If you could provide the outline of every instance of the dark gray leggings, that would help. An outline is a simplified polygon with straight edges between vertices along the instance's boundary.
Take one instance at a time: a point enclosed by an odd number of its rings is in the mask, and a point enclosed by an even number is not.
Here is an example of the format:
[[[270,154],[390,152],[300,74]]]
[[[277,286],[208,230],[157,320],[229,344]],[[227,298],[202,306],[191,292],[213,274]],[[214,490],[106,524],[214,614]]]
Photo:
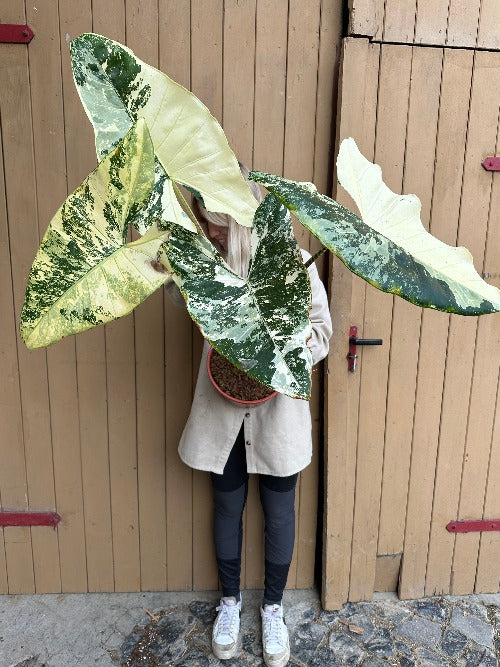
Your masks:
[[[243,535],[242,516],[247,497],[249,476],[246,469],[245,441],[242,428],[231,451],[222,474],[211,473],[214,502],[214,530],[216,553],[220,579],[224,596],[238,596],[240,589],[240,578],[242,539]],[[294,546],[295,532],[295,490],[298,473],[287,477],[277,477],[263,474],[259,475],[259,492],[265,519],[265,564],[264,603],[269,604],[281,602],[288,574]]]

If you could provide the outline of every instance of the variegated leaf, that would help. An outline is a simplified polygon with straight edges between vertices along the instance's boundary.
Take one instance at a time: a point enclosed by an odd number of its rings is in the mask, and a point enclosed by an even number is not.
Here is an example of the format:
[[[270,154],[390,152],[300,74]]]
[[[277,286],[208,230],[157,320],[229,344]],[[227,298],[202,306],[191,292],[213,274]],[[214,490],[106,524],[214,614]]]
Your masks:
[[[318,193],[313,183],[299,183],[261,172],[252,172],[251,178],[261,183],[279,198],[296,216],[301,223],[344,262],[349,269],[380,290],[396,294],[417,305],[464,315],[477,315],[495,312],[500,309],[500,290],[483,281],[474,269],[470,253],[464,248],[456,248],[448,246],[426,232],[419,219],[420,201],[413,195],[395,195],[382,182],[380,167],[368,162],[359,152],[353,140],[342,143],[338,161],[338,178],[358,204],[363,220],[335,201]]]
[[[71,42],[71,55],[75,81],[82,101],[95,130],[98,155],[105,153],[123,136],[134,119],[142,115],[147,121],[159,163],[154,195],[155,199],[153,214],[157,216],[160,199],[164,208],[161,218],[179,223],[187,228],[195,229],[175,202],[169,211],[166,206],[174,200],[163,192],[169,183],[160,179],[167,177],[200,193],[207,210],[230,214],[242,225],[251,226],[257,203],[241,173],[236,159],[219,124],[202,102],[190,92],[153,67],[141,61],[126,47],[102,36],[90,33],[82,35]],[[142,225],[147,221],[147,216],[142,216]]]
[[[150,195],[154,179],[154,156],[153,147],[144,120],[140,119],[114,151],[107,155],[98,166],[66,200],[52,220],[42,242],[29,275],[25,301],[21,316],[21,333],[28,347],[35,348],[51,344],[65,336],[83,331],[127,314],[165,281],[170,276],[154,267],[157,253],[167,234],[154,226],[140,239],[132,243],[126,242],[128,224]]]
[[[304,266],[292,229],[289,214],[272,195],[268,195],[257,210],[252,233],[254,249],[248,279],[241,278],[228,267],[211,244],[204,238],[172,225],[165,260],[185,297],[189,313],[199,326],[203,334],[218,351],[253,378],[278,391],[294,397],[309,398],[312,360],[306,342],[312,332],[308,315],[311,303],[311,291],[308,273]]]

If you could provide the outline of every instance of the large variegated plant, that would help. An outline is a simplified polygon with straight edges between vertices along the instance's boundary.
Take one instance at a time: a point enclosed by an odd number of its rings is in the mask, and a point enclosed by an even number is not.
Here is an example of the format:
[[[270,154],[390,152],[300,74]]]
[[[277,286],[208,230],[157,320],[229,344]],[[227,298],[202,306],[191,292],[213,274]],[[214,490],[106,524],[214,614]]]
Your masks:
[[[306,344],[311,330],[308,314],[311,298],[308,274],[292,231],[289,211],[351,270],[377,288],[398,295],[418,305],[464,315],[478,315],[500,311],[500,291],[484,282],[475,270],[468,250],[447,246],[426,232],[420,221],[420,201],[413,195],[394,195],[382,181],[380,168],[364,159],[351,138],[341,144],[337,164],[339,181],[355,199],[361,218],[316,190],[312,183],[299,183],[257,171],[250,175],[270,191],[258,208],[218,122],[194,95],[114,41],[94,34],[85,34],[71,42],[73,72],[79,94],[95,130],[98,167],[66,200],[49,226],[30,273],[20,331],[29,348],[40,347],[126,314],[170,277],[175,280],[185,298],[188,311],[212,345],[237,366],[270,387],[294,397],[309,398],[312,359]],[[251,266],[247,279],[233,272],[204,235],[178,186],[184,185],[211,211],[227,213],[242,225],[253,226]],[[128,226],[133,225],[142,235],[138,241],[127,243]]]

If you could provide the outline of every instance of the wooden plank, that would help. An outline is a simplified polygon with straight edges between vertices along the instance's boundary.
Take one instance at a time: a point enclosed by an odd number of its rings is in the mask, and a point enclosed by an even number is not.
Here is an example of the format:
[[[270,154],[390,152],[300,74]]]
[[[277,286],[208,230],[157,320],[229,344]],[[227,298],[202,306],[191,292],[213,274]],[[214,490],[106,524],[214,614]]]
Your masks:
[[[460,538],[443,529],[449,520],[462,517],[457,514],[467,425],[470,420],[469,405],[474,354],[490,356],[490,347],[476,349],[477,318],[452,317],[450,323],[436,477],[426,582],[426,595],[450,593],[450,577],[454,545],[461,543]],[[489,103],[492,89],[496,89],[492,58],[478,52],[475,59],[468,125],[466,150],[461,197],[457,245],[464,245],[470,249],[478,269],[482,268],[488,221],[492,173],[484,170],[481,166],[482,159],[495,145],[498,115],[498,109]],[[480,459],[484,467],[489,446],[479,452],[478,442],[474,442],[474,460]],[[496,388],[496,372],[493,379]],[[473,585],[466,592],[472,592]]]
[[[192,91],[203,101],[218,120],[223,122],[222,114],[223,108],[222,96],[223,90],[222,65],[223,61],[223,0],[191,0],[191,41],[192,45],[191,76]],[[207,545],[213,544],[213,503],[207,501],[211,496],[211,483],[209,473],[194,470],[193,475],[193,586],[195,590],[218,589],[218,575],[214,551],[208,558]],[[197,376],[202,341],[198,332],[193,338],[193,375]]]
[[[0,115],[0,279],[2,287],[0,291],[0,309],[2,313],[2,325],[0,329],[0,355],[3,380],[0,384],[0,421],[2,425],[2,435],[0,442],[2,461],[0,468],[0,501],[2,509],[27,509],[27,486],[25,466],[23,429],[17,349],[17,324],[14,310],[9,233],[5,185],[2,119]],[[0,593],[9,593],[9,575],[16,578],[10,584],[12,593],[19,589],[28,592],[34,592],[34,586],[30,530],[27,526],[17,528],[2,528],[0,539]],[[0,56],[5,63],[5,52],[14,48],[3,45],[0,48]],[[3,107],[2,96],[0,100],[0,114]],[[2,81],[2,91],[7,90]],[[17,558],[21,560],[17,566]]]
[[[437,3],[436,0],[418,0],[417,7],[415,35],[414,40],[416,44],[439,45],[444,45],[446,41],[448,13],[449,0],[441,0]]]
[[[351,274],[338,259],[332,258],[331,271],[331,309],[334,314],[334,338],[327,360],[325,408],[325,508],[323,528],[323,565],[322,604],[325,609],[338,609],[348,599],[355,479],[355,456],[359,390],[359,373],[348,373],[345,359],[350,324],[361,325],[364,300],[365,283]],[[373,153],[379,58],[379,45],[370,43],[366,40],[348,38],[343,40],[337,119],[337,143],[347,136],[354,136],[362,153],[372,160]],[[335,199],[354,210],[355,206],[349,196],[337,185],[334,190]]]
[[[348,0],[349,17],[348,32],[348,36],[363,36],[370,37],[375,40],[379,40],[382,34],[384,13],[384,0]]]
[[[88,591],[110,591],[114,590],[109,470],[106,370],[104,328],[100,327],[75,337],[76,352],[81,451],[82,481],[83,485]],[[65,131],[67,146],[67,168],[68,190],[72,191],[95,166],[96,162],[92,129],[75,90],[71,70],[67,39],[92,30],[92,18],[91,3],[72,0],[60,7],[60,25],[62,61]]]
[[[286,96],[283,176],[300,181],[311,181],[313,177],[316,104],[319,49],[320,0],[311,0],[307,3],[291,0],[289,4],[288,27]],[[294,222],[295,235],[300,246],[309,250],[309,233],[301,224]]]
[[[385,7],[383,33],[383,41],[390,42],[409,43],[413,43],[414,39],[417,4],[416,0],[385,0]]]
[[[361,374],[354,515],[350,589],[349,596],[350,600],[363,600],[371,598],[374,588],[382,471],[386,405],[386,398],[392,313],[394,297],[368,287],[366,291],[364,322],[362,328],[358,333],[360,337],[383,338],[385,345],[364,351],[359,370]],[[382,46],[379,79],[375,156],[375,161],[382,166],[384,182],[393,190],[399,192],[402,184],[412,48],[407,46]],[[398,97],[398,106],[394,105],[394,97]]]
[[[394,299],[390,360],[384,457],[378,548],[378,554],[395,554],[403,551],[406,504],[415,400],[416,379],[422,310],[401,299]],[[441,77],[442,50],[431,48],[414,48],[413,52],[405,156],[404,174],[402,192],[417,194],[422,204],[421,218],[425,228],[429,225]]]
[[[425,309],[423,313],[420,341],[415,410],[405,532],[404,555],[401,572],[399,594],[401,598],[421,597],[424,593],[426,567],[439,430],[449,321],[449,315]],[[433,234],[448,244],[455,244],[457,231],[454,221],[458,220],[462,178],[473,52],[450,49],[444,52],[441,92],[430,229]]]
[[[136,394],[134,317],[130,316],[108,324],[105,328],[105,344],[110,490],[112,537],[113,543],[114,591],[140,591],[140,567],[138,507]],[[93,3],[93,31],[124,43],[125,39],[125,6],[123,0],[115,0],[106,4]]]
[[[156,291],[135,312],[136,389],[137,393],[137,433],[141,582],[141,590],[166,590],[167,583],[166,540],[165,412],[164,353],[164,319],[162,291]],[[126,2],[126,24],[127,44],[139,57],[154,67],[158,67],[158,3],[151,0],[144,2],[135,1]]]
[[[288,26],[286,103],[285,114],[284,158],[283,170],[284,176],[301,181],[309,181],[313,180],[317,79],[319,55],[320,1],[316,0],[306,4],[293,0],[289,3]],[[317,461],[313,461],[299,476],[296,491],[296,541],[288,578],[288,587],[296,587],[299,555],[301,556],[301,568],[306,582],[313,580],[314,560],[306,555],[314,541],[317,500]],[[294,221],[295,236],[301,248],[309,249],[309,232],[299,223]],[[313,533],[305,528],[307,524],[313,529]],[[307,562],[309,566],[309,572],[305,567]],[[302,499],[304,499],[304,509],[302,509]],[[306,534],[300,533],[303,527]]]
[[[255,48],[257,2],[253,0],[242,3],[235,0],[226,0],[224,7],[223,64],[223,107],[224,129],[230,145],[239,160],[251,169],[253,157],[254,117]],[[246,563],[247,527],[252,521],[252,514],[261,513],[260,508],[253,503],[259,503],[252,487],[252,499],[248,502],[243,519],[243,533],[241,575],[241,587],[246,589]],[[238,66],[233,65],[237,62]]]
[[[47,362],[54,471],[56,509],[63,518],[57,529],[62,591],[86,591],[87,587],[79,428],[78,400],[76,370],[75,341],[70,337],[47,349]],[[26,2],[27,20],[38,38],[29,46],[31,102],[33,113],[33,131],[39,235],[43,236],[50,220],[67,195],[63,102],[62,104],[61,53],[59,35],[59,14],[57,5],[48,3],[35,9],[32,4]],[[55,592],[49,588],[46,592]]]
[[[477,47],[492,50],[500,50],[500,32],[498,28],[500,24],[500,3],[496,0],[482,0],[479,21],[477,43]]]
[[[193,585],[192,572],[193,559],[192,496],[192,470],[179,459],[177,449],[184,425],[189,413],[192,395],[192,321],[186,312],[166,296],[164,300],[165,328],[166,456],[167,532],[167,590],[191,590]],[[190,85],[190,37],[190,0],[173,0],[159,5],[159,40],[160,69],[189,89]]]
[[[476,46],[478,31],[478,23],[480,11],[481,0],[449,0],[449,12],[446,45],[450,46],[465,47],[472,48]]]
[[[38,235],[35,191],[36,187],[33,160],[33,145],[28,53],[27,48],[14,45],[4,51],[1,88],[9,93],[2,96],[3,153],[6,166],[5,181],[11,251],[15,318],[18,323],[24,297],[27,275],[38,245]],[[27,489],[27,495],[22,502],[30,508],[50,508],[55,506],[48,391],[46,357],[45,350],[29,352],[23,344],[18,344],[18,353]],[[13,550],[26,558],[24,562],[9,563],[9,592],[27,592],[31,590],[32,582],[30,569],[34,570],[35,592],[53,589],[60,590],[59,560],[56,533],[30,529],[31,535],[32,559],[25,550],[26,533],[21,537],[19,546],[13,542]],[[10,0],[2,6],[3,21],[16,23],[25,21],[24,5]],[[19,569],[23,565],[28,566],[28,574]],[[13,535],[10,531],[5,535],[9,542]]]
[[[398,580],[402,554],[397,554],[377,555],[374,588],[375,592],[380,592],[397,591]]]
[[[497,592],[500,588],[500,579],[497,565],[500,559],[500,532],[481,532],[478,563],[475,587],[475,593]],[[494,518],[500,515],[500,405],[499,401],[500,373],[497,388],[497,393],[495,411],[495,421],[492,440],[485,500],[483,518]]]

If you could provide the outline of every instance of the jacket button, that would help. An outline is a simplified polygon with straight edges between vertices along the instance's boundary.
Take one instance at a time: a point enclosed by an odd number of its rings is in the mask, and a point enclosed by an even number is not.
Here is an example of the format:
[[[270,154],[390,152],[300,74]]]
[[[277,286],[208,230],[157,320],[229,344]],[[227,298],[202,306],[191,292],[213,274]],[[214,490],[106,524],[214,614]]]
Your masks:
[[[250,417],[250,413],[248,412],[246,413],[245,414],[246,419],[247,418]]]
[[[252,445],[251,444],[251,441],[247,440],[245,444],[248,446]]]

